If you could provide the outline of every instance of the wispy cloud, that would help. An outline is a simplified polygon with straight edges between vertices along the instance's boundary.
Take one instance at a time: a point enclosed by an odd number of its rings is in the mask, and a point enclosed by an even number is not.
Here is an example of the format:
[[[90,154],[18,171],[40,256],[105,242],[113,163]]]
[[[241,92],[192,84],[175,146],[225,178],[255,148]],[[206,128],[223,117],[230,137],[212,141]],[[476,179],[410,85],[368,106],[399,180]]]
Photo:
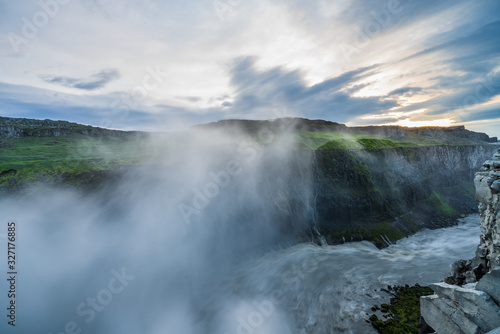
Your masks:
[[[423,89],[420,87],[403,87],[394,90],[388,93],[387,96],[394,96],[394,95],[398,96],[402,95],[406,96],[410,96],[418,92],[422,92]]]
[[[107,84],[112,81],[119,78],[121,73],[116,69],[105,69],[93,74],[86,78],[76,78],[65,76],[44,75],[40,75],[40,78],[46,82],[49,83],[71,88],[75,88],[90,91],[102,88]]]

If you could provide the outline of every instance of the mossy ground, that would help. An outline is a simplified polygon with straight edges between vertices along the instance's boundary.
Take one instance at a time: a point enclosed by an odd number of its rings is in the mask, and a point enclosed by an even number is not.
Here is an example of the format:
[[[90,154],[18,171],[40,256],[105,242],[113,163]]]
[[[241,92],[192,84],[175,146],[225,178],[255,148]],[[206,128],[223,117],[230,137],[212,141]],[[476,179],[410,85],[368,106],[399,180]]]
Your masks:
[[[373,327],[377,329],[380,334],[416,334],[420,333],[420,297],[430,295],[434,293],[430,288],[417,285],[411,287],[407,285],[403,286],[388,286],[386,291],[393,296],[390,300],[390,304],[382,304],[380,307],[376,306],[372,307],[372,311],[381,311],[385,320],[380,320],[376,314],[371,315],[369,319]]]
[[[478,142],[470,139],[450,137],[442,138],[435,138],[419,136],[418,134],[410,133],[404,138],[399,139],[389,138],[375,134],[371,134],[361,130],[345,130],[341,131],[297,131],[299,147],[303,149],[321,150],[326,149],[346,149],[373,150],[403,148],[401,149],[427,146],[450,145],[478,145]]]
[[[0,188],[19,188],[37,183],[55,184],[62,183],[77,183],[83,180],[90,183],[92,179],[89,173],[120,170],[123,166],[130,166],[139,164],[152,155],[146,150],[147,144],[146,139],[132,139],[109,137],[96,138],[79,135],[71,135],[60,137],[24,137],[3,140],[0,149]],[[80,179],[78,175],[88,175]]]

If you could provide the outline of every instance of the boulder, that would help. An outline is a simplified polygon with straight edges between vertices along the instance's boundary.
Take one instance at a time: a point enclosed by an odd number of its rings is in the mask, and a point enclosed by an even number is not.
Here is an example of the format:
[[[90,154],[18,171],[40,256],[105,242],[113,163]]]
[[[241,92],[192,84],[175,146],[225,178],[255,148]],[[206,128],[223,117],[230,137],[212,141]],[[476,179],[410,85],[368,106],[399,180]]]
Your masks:
[[[476,289],[482,291],[486,293],[495,301],[497,305],[500,305],[500,267],[495,267],[491,272],[487,274],[483,277],[481,279],[476,286]]]
[[[478,333],[478,328],[482,334],[500,326],[500,308],[487,293],[474,289],[474,284],[466,288],[444,283],[435,283],[430,286],[436,293],[435,297],[425,304],[432,303],[433,318],[437,318],[436,308],[440,309],[440,315],[444,314],[465,333]],[[439,333],[442,332],[438,329],[439,325],[433,319],[429,319],[422,315],[428,324]],[[428,313],[422,309],[423,314]]]
[[[451,307],[436,295],[431,295],[429,296],[425,296],[420,298],[421,308],[421,315],[425,320],[425,322],[431,326],[437,333],[442,334],[466,334],[449,316],[457,311],[457,310]]]

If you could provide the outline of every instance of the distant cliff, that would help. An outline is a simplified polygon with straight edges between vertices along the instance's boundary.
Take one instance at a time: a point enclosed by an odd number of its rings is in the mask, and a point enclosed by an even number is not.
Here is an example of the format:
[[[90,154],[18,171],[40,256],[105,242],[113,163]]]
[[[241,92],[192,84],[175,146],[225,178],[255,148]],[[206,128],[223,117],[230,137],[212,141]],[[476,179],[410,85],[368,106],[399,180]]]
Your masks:
[[[464,126],[440,127],[423,127],[405,128],[398,126],[369,126],[367,127],[357,127],[351,128],[365,131],[371,133],[393,138],[404,138],[411,134],[426,137],[434,137],[443,139],[443,137],[467,138],[492,143],[498,142],[498,137],[490,137],[486,134],[467,130]]]
[[[359,240],[370,237],[388,243],[386,239],[395,240],[412,233],[424,227],[433,228],[448,226],[463,214],[477,212],[477,206],[474,200],[474,188],[473,184],[474,172],[479,169],[482,161],[497,149],[493,145],[443,145],[416,147],[391,147],[360,150],[348,150],[326,146],[315,151],[315,164],[316,210],[319,224],[328,241],[335,243],[344,240]],[[377,227],[375,231],[366,231],[368,226]]]
[[[231,119],[199,125],[194,128],[246,132],[252,134],[256,134],[263,129],[269,129],[272,131],[281,131],[285,130],[298,132],[298,131],[321,132],[338,132],[346,134],[353,134],[362,133],[366,135],[372,135],[399,140],[410,140],[414,137],[423,138],[449,144],[453,143],[458,144],[473,141],[476,143],[493,143],[498,142],[498,137],[491,137],[486,134],[468,130],[463,126],[441,127],[413,127],[413,128],[398,126],[379,126],[347,127],[346,125],[334,122],[322,120],[313,120],[302,118],[280,118],[275,120],[249,120]]]
[[[131,137],[146,136],[145,132],[112,130],[96,127],[78,124],[65,121],[42,120],[19,118],[0,117],[0,138],[40,137],[56,137],[65,136],[73,134],[79,134],[91,137],[102,137],[106,136],[113,137]]]

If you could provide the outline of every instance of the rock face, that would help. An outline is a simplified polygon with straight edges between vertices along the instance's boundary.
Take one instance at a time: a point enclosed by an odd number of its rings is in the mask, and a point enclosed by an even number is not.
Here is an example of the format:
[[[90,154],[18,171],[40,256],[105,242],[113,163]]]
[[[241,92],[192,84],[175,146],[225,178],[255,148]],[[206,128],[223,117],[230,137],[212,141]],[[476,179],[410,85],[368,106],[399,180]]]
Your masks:
[[[475,172],[481,167],[481,163],[497,150],[494,145],[473,145],[455,146],[437,145],[424,147],[374,149],[360,151],[341,149],[319,149],[314,152],[315,200],[318,224],[329,243],[341,242],[343,236],[350,240],[360,236],[365,237],[361,229],[366,226],[370,227],[384,221],[393,221],[394,234],[409,235],[424,227],[429,228],[438,228],[453,225],[461,214],[477,212],[477,205],[474,200],[474,190],[472,183]],[[338,235],[337,231],[345,231],[342,235]],[[391,240],[391,234],[387,234]]]
[[[445,283],[438,283],[430,286],[437,294],[421,298],[421,313],[426,323],[440,334],[453,333],[475,334],[486,333],[500,333],[500,280],[500,202],[499,198],[500,188],[500,149],[491,159],[485,162],[475,177],[476,194],[481,218],[481,228],[482,232],[475,258],[467,261],[463,260],[458,261],[450,266],[451,277],[447,278],[446,281],[460,284],[469,283],[462,287]]]
[[[488,272],[492,268],[500,266],[500,199],[499,195],[500,189],[500,151],[494,155],[492,159],[485,162],[481,168],[480,172],[476,174],[475,180],[476,192],[476,199],[479,203],[479,209],[481,217],[481,226],[482,232],[480,244],[477,251],[475,260],[479,266],[483,266],[483,272]]]

